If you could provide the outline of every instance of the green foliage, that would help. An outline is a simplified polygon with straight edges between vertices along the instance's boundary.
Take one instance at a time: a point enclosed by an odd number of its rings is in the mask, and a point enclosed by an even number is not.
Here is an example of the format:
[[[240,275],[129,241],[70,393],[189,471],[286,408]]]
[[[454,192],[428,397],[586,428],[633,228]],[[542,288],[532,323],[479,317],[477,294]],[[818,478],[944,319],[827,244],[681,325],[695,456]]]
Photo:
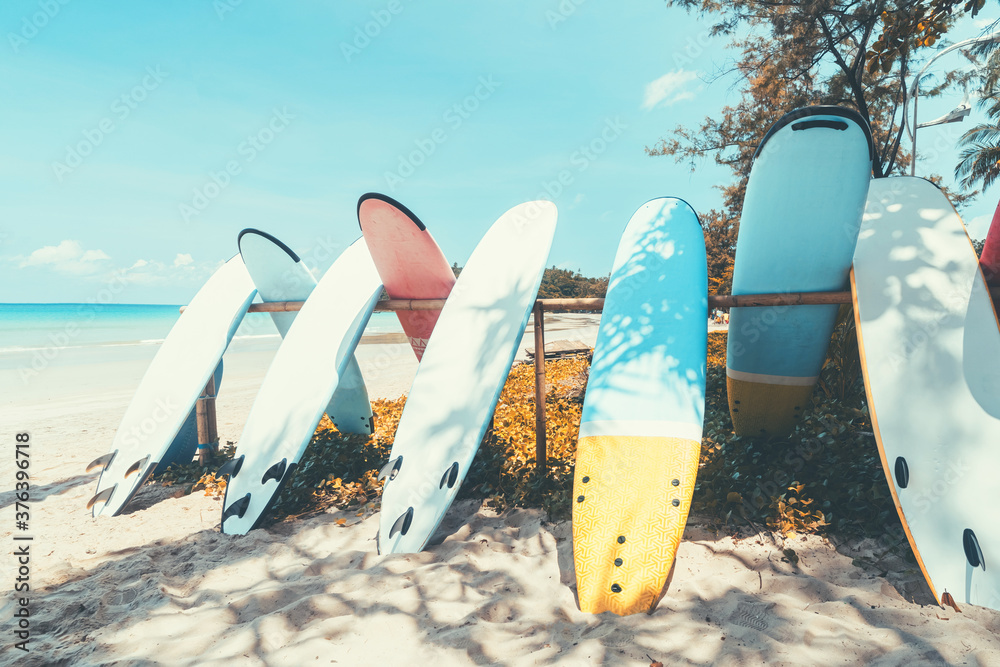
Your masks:
[[[870,125],[874,141],[873,176],[880,177],[903,172],[912,158],[901,145],[904,134],[904,104],[914,61],[932,55],[933,44],[955,23],[955,11],[978,12],[974,2],[967,4],[954,0],[895,0],[873,3],[838,0],[819,2],[811,0],[666,0],[667,7],[681,6],[716,21],[710,33],[729,36],[733,62],[724,66],[725,75],[734,75],[732,86],[740,92],[738,102],[706,117],[700,127],[678,127],[647,150],[648,155],[666,155],[689,164],[694,171],[707,156],[733,171],[733,182],[721,186],[724,210],[720,215],[738,225],[753,154],[768,128],[786,112],[806,105],[833,104],[855,108]],[[937,95],[963,77],[955,70],[945,74],[940,85],[921,89],[921,97]]]
[[[812,407],[788,438],[737,437],[733,432],[726,395],[725,358],[725,332],[710,334],[705,426],[702,459],[692,508],[725,522],[743,520],[764,524],[786,533],[814,533],[832,530],[840,534],[879,535],[885,526],[899,523],[882,468],[861,383],[846,384],[853,388],[842,398],[829,397],[821,388],[813,393]],[[833,370],[850,366],[845,360],[828,361],[824,375],[831,385],[838,384]],[[853,318],[842,317],[834,338],[849,339]],[[831,345],[831,351],[852,349],[848,346]]]
[[[605,296],[608,284],[608,277],[593,278],[584,276],[578,271],[563,269],[553,266],[545,269],[538,293],[538,298],[542,299],[557,298],[601,298]],[[462,268],[455,263],[452,268],[456,278],[461,274]]]
[[[545,269],[537,298],[603,298],[606,293],[609,278],[588,278],[575,271],[553,267]]]
[[[714,295],[719,294],[727,294],[731,292],[733,271],[737,239],[738,222],[721,212],[712,209],[708,214],[698,217],[705,237],[709,293]]]

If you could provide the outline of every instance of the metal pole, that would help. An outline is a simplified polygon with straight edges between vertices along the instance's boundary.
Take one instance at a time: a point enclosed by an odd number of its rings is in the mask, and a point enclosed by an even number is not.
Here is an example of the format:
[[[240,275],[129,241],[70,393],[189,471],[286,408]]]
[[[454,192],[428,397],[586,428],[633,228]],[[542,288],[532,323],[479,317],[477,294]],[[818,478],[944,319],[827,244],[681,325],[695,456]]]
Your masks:
[[[988,42],[1000,43],[1000,31],[988,35],[964,40],[948,47],[939,52],[933,57],[920,69],[915,78],[911,90],[910,97],[912,97],[914,105],[912,134],[913,138],[913,151],[911,167],[911,176],[915,176],[916,154],[917,112],[918,92],[920,79],[931,64],[941,57],[952,51],[966,46]],[[904,102],[903,120],[905,121],[907,115]]]
[[[545,370],[544,315],[541,301],[536,301],[533,311],[534,315],[534,333],[535,355],[534,361],[535,373],[536,450],[536,466],[543,476],[547,468],[546,424],[545,403],[546,389]]]

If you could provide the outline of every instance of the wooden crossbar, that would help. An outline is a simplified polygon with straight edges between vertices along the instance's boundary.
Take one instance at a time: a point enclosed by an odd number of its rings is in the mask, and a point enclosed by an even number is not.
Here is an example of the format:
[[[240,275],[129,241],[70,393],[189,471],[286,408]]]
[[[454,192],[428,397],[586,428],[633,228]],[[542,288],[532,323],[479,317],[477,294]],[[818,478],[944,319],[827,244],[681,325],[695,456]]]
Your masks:
[[[565,311],[602,311],[605,299],[601,298],[571,298],[567,299],[537,299],[533,308],[535,355],[536,466],[541,474],[545,474],[547,463],[545,400],[546,393],[544,359],[544,312]],[[852,303],[851,291],[822,292],[807,292],[736,295],[728,294],[708,296],[708,308],[800,306],[804,305],[839,305]],[[378,302],[374,310],[384,312],[441,310],[445,303],[444,299],[391,299]],[[305,301],[284,301],[252,304],[247,312],[294,312],[300,310]],[[211,442],[216,430],[214,404],[211,411],[204,411],[205,419],[198,418],[199,442]],[[1000,286],[989,289],[994,301],[1000,304]],[[214,387],[208,394],[214,396]]]

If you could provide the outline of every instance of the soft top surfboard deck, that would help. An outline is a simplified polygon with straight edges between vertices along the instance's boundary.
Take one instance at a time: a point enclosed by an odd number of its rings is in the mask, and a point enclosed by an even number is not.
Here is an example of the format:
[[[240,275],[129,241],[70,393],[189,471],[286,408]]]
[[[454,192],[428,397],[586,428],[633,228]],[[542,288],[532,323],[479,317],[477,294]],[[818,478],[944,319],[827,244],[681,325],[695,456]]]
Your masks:
[[[704,238],[696,213],[682,199],[662,198],[647,202],[633,215],[622,236],[610,278],[583,406],[574,480],[573,539],[578,599],[582,611],[593,613],[610,611],[620,615],[649,611],[659,599],[685,528],[699,462],[705,402],[707,327],[707,274]]]
[[[245,264],[257,288],[259,297],[265,302],[284,301],[305,301],[317,285],[313,275],[290,248],[272,235],[256,229],[245,229],[238,235],[238,245]],[[325,411],[338,430],[344,433],[371,434],[373,430],[373,415],[366,387],[356,356],[352,353],[335,392]],[[271,318],[283,339],[295,320],[296,312],[271,312]]]
[[[940,602],[947,593],[956,601],[1000,609],[1000,477],[1000,411],[996,410],[1000,389],[994,366],[982,361],[1000,359],[1000,334],[983,278],[962,222],[945,195],[934,184],[919,178],[897,177],[873,180],[855,256],[852,278],[856,321],[867,395],[883,467],[909,542],[932,591]],[[971,378],[969,359],[992,375],[992,388],[987,377]]]
[[[555,228],[557,213],[555,205],[545,200],[517,205],[498,219],[477,245],[445,305],[422,358],[395,435],[383,491],[378,546],[381,553],[419,552],[426,545],[458,492],[483,437],[514,358],[541,281]]]
[[[827,291],[845,289],[869,183],[873,145],[867,124],[855,111],[826,105],[795,110],[781,118],[769,131],[755,154],[742,211],[733,275],[733,294]],[[727,347],[727,389],[734,428],[739,435],[788,435],[805,410],[824,361],[839,306],[813,305],[731,309]]]
[[[237,255],[224,264],[198,292],[172,328],[151,363],[128,407],[111,445],[111,451],[88,468],[103,467],[95,495],[88,504],[94,515],[118,515],[163,458],[214,372],[256,293],[254,286],[241,258]]]
[[[360,225],[374,262],[382,279],[387,293],[391,299],[446,299],[455,283],[454,273],[441,250],[422,222],[407,207],[384,195],[369,192],[359,199],[357,212]],[[419,361],[440,314],[440,310],[422,310],[418,311],[397,311],[396,315]]]
[[[223,504],[221,531],[230,534],[243,534],[256,527],[294,470],[327,406],[358,343],[383,287],[363,240],[358,239],[340,256],[321,279],[289,328],[263,381],[239,440],[234,459],[219,472],[230,475]]]

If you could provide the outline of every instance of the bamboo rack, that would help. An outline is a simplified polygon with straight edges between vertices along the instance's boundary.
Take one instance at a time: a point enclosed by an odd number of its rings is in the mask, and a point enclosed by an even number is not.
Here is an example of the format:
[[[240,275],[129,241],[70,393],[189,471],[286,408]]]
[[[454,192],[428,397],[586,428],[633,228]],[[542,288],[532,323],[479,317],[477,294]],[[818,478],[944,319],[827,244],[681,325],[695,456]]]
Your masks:
[[[536,449],[536,464],[543,475],[547,466],[547,459],[545,403],[546,390],[544,360],[544,313],[556,311],[602,311],[605,299],[601,298],[571,298],[567,299],[537,299],[533,307],[533,329],[535,347],[534,366],[535,373]],[[800,305],[839,305],[852,303],[851,291],[809,292],[736,295],[708,295],[708,308],[795,306]],[[374,309],[381,312],[428,310],[440,310],[445,305],[445,299],[411,300],[388,299],[378,302]],[[206,389],[206,395],[211,397],[212,406],[210,410],[199,408],[198,431],[199,442],[213,443],[217,432],[214,404],[214,379]],[[286,301],[251,304],[247,312],[294,312],[300,310],[305,301]],[[989,289],[995,302],[1000,302],[1000,286]]]

